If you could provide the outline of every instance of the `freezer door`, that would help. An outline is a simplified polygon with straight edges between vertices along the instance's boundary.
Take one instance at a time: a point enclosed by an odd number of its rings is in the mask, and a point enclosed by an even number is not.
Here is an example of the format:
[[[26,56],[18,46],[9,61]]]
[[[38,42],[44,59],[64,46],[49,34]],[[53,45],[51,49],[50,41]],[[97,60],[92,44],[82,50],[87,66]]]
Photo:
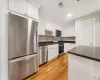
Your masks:
[[[29,19],[28,22],[28,48],[27,46],[28,52],[26,53],[30,54],[28,53],[32,54],[37,53],[38,46],[37,39],[37,33],[38,29],[37,31],[38,27],[38,22],[34,21],[31,19]]]
[[[8,26],[8,44],[9,58],[10,59],[18,57],[23,56],[27,54],[27,38],[28,24],[28,19],[15,15],[11,13],[9,13],[8,23],[9,21]]]
[[[9,80],[22,80],[27,77],[38,71],[38,58],[37,53],[36,55],[32,55],[30,56],[24,57],[17,59],[9,61]]]

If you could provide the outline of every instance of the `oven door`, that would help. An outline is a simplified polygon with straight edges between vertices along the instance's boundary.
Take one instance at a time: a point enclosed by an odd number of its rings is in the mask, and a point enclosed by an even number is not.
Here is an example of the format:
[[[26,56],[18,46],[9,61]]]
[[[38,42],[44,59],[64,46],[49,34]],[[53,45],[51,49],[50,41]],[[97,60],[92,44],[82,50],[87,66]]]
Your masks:
[[[64,51],[64,44],[60,44],[59,47],[59,54],[63,53]]]

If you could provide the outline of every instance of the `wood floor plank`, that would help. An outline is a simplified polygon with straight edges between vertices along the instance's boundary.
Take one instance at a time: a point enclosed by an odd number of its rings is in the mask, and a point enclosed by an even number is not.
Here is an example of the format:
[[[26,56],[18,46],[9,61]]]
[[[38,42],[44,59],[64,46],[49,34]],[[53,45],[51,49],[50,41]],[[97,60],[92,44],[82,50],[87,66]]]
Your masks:
[[[39,69],[38,73],[34,74],[34,75],[27,79],[25,80],[68,80],[68,56],[69,55],[65,54],[61,56],[60,57],[55,59],[51,61],[46,64],[42,65]]]

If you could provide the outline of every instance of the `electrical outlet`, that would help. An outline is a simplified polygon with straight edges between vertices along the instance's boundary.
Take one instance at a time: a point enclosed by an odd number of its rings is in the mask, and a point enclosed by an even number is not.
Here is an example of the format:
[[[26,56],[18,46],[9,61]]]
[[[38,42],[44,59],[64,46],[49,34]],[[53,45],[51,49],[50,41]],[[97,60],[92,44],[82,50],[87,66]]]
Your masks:
[[[93,80],[100,80],[100,75],[95,73],[93,73]]]

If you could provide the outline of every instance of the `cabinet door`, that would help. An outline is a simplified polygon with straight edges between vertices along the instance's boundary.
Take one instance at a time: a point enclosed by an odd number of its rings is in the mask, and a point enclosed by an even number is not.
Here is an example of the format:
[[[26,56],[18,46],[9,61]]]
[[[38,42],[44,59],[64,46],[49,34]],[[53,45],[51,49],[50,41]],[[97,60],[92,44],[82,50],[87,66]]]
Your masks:
[[[32,17],[30,18],[38,19],[38,8],[34,5],[31,3],[27,1],[27,16]]]
[[[38,24],[38,35],[45,35],[45,31],[46,23],[43,18],[39,17]]]
[[[49,45],[48,48],[48,61],[49,61],[57,57],[58,55],[58,45]]]
[[[69,50],[70,44],[69,43],[65,43],[64,46],[64,52],[67,52]]]
[[[69,43],[65,43],[64,46],[64,52],[66,52],[71,49],[75,47],[75,44]]]
[[[43,28],[41,24],[41,27],[39,22],[38,31],[38,35],[45,35],[45,31],[44,26]]]
[[[48,48],[48,61],[52,60],[52,56],[53,50],[52,45],[49,45]]]
[[[9,9],[10,10],[21,14],[25,14],[26,10],[25,12],[26,6],[26,0],[10,0],[8,1]]]
[[[69,50],[75,47],[75,44],[71,43],[69,43],[69,49],[67,50]]]
[[[54,58],[58,57],[59,54],[58,49],[58,44],[54,44],[56,45],[53,45],[53,56]]]

